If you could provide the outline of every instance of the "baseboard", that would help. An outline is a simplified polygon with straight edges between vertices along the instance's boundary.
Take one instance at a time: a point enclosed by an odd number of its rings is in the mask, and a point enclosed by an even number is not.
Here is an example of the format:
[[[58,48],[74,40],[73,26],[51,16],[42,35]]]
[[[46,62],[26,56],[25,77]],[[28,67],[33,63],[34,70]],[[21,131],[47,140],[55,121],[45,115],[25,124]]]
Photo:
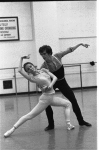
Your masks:
[[[18,95],[26,95],[24,94],[28,95],[33,94],[39,94],[43,92],[40,91],[34,91],[30,92],[22,92],[15,94],[17,93],[10,93],[0,94],[0,96],[5,96]],[[90,89],[97,88],[97,86],[89,86],[85,87],[80,88],[82,87],[71,88],[73,89],[71,90],[79,90]],[[56,91],[57,92],[59,92],[58,88]]]

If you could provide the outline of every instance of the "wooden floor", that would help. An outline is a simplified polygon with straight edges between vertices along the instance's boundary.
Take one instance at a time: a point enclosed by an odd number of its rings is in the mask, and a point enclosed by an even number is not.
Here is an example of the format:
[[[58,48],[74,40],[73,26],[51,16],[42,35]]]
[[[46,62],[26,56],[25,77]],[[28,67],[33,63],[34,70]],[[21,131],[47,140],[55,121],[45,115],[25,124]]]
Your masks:
[[[64,115],[63,108],[59,107],[53,107],[55,124],[55,129],[45,133],[44,128],[48,125],[46,116],[45,111],[43,112],[38,116],[32,120],[27,122],[20,127],[8,138],[4,138],[3,135],[7,130],[11,128],[16,121],[23,115],[27,113],[37,104],[40,94],[36,95],[32,95],[14,96],[6,96],[0,97],[0,150],[97,150],[97,89],[95,88],[96,89],[91,89],[83,90],[83,92],[80,91],[82,90],[75,90],[74,92],[83,115],[85,120],[91,123],[93,127],[81,127],[79,126],[75,115],[71,109],[71,121],[74,126],[75,124],[75,129],[71,131],[67,131],[66,128],[65,119]],[[58,96],[63,97],[61,93],[57,92],[56,95]]]

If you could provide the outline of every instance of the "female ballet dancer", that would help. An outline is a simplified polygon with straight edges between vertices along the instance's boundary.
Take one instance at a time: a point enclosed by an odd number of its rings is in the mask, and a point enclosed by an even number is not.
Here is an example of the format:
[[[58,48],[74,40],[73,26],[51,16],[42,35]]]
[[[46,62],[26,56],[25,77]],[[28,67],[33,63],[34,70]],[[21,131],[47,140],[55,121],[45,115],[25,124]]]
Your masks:
[[[20,126],[28,120],[30,120],[37,116],[38,115],[48,107],[48,105],[56,106],[60,106],[65,108],[65,112],[66,122],[67,130],[71,130],[75,128],[70,122],[70,110],[71,102],[62,98],[58,97],[55,96],[55,92],[53,88],[53,86],[57,80],[57,77],[50,72],[46,69],[42,68],[41,70],[37,70],[35,66],[30,62],[25,63],[23,68],[24,68],[25,71],[23,71],[22,66],[23,59],[29,59],[30,57],[30,55],[22,57],[21,57],[18,70],[20,74],[24,76],[25,78],[31,82],[36,83],[42,91],[42,95],[40,96],[38,104],[27,114],[23,116],[15,123],[13,127],[4,134],[4,137],[8,137]],[[52,77],[52,82],[51,80]]]

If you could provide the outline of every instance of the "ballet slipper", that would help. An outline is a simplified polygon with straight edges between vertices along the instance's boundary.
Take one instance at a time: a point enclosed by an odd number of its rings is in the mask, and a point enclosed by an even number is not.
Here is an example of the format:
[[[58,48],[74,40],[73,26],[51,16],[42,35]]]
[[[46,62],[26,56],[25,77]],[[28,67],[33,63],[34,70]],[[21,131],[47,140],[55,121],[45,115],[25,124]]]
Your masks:
[[[71,124],[71,123],[67,123],[67,130],[72,130],[76,127]]]
[[[10,136],[15,130],[15,127],[12,128],[5,133],[4,136],[6,138]]]

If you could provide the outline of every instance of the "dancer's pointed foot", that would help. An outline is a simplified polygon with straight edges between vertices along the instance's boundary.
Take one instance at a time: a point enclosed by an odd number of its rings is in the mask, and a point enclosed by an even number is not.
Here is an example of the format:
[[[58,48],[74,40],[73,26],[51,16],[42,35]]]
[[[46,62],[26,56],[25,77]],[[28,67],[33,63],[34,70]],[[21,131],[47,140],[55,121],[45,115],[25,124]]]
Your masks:
[[[12,128],[5,133],[4,136],[6,139],[8,137],[14,132],[15,128],[14,127]]]
[[[71,124],[71,123],[67,123],[67,130],[72,130],[76,127]]]

